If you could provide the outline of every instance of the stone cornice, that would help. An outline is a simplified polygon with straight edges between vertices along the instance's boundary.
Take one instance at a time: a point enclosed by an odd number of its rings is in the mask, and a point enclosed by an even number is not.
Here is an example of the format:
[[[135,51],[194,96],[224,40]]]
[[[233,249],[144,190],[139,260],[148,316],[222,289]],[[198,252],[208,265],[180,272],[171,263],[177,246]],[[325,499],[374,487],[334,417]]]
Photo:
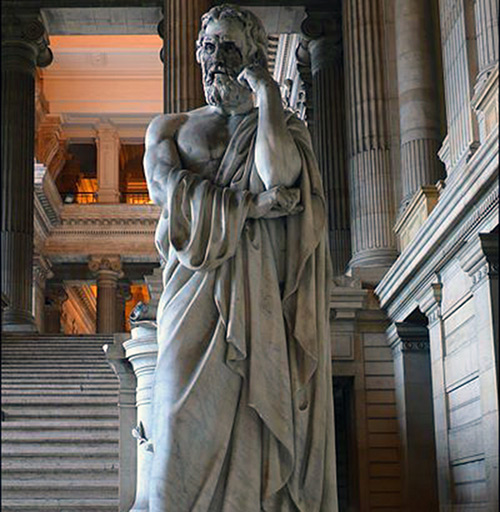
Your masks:
[[[498,212],[498,151],[497,147],[498,127],[473,156],[463,171],[453,184],[445,188],[438,203],[414,239],[396,261],[384,277],[375,290],[380,300],[382,306],[393,320],[403,319],[406,312],[410,312],[414,307],[417,293],[424,281],[430,282],[435,280],[434,273],[454,256],[463,244],[480,229],[481,224],[489,222],[493,229],[495,221],[495,212]]]
[[[126,256],[143,257],[147,255],[155,261],[157,254],[154,243],[154,238],[156,227],[160,214],[160,208],[154,205],[104,204],[80,204],[63,205],[61,216],[61,223],[53,228],[46,240],[43,249],[44,254],[52,256],[61,255],[100,255],[110,253]]]

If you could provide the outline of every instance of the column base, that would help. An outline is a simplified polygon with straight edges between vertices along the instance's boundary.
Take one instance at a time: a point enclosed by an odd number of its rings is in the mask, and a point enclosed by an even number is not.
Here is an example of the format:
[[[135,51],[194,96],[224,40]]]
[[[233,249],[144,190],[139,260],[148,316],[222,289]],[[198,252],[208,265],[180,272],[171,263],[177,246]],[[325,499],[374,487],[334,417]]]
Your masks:
[[[374,285],[378,284],[400,254],[394,249],[371,249],[355,254],[349,263],[346,275],[356,278],[369,285]]]
[[[2,332],[37,333],[38,331],[34,316],[30,312],[8,308],[6,308],[2,313]]]

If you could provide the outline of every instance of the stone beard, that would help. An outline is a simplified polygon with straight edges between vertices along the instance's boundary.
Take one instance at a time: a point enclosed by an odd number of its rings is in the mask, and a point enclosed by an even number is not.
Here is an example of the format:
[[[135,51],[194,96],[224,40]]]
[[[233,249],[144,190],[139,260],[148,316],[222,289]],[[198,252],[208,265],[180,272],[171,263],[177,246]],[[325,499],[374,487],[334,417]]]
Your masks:
[[[221,74],[216,74],[214,78],[210,83],[206,81],[204,83],[204,91],[206,100],[209,105],[232,107],[241,104],[242,97],[247,96],[248,92],[230,76]]]

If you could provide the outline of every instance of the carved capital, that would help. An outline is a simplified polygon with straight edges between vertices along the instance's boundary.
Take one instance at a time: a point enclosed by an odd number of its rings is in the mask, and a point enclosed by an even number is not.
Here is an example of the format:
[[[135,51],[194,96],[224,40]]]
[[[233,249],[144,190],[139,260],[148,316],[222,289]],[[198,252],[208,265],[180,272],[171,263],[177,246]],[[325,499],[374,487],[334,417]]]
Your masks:
[[[15,65],[19,66],[24,60],[29,67],[30,64],[41,67],[45,67],[51,64],[53,57],[52,53],[49,47],[49,40],[47,32],[41,17],[39,13],[27,13],[15,12],[9,9],[2,13],[2,50],[3,64],[8,66]],[[31,52],[33,61],[31,63],[26,52],[23,52],[23,48],[27,49]]]
[[[306,19],[302,22],[301,29],[304,36],[309,42],[308,49],[311,56],[311,68],[313,75],[323,69],[337,64],[342,62],[342,25],[340,8],[334,6],[333,10],[327,11],[312,11],[308,10]]]
[[[424,352],[429,351],[429,337],[427,327],[423,325],[415,324],[408,322],[395,322],[389,331],[390,346],[394,353],[403,352]]]
[[[121,261],[119,256],[93,256],[89,262],[89,269],[92,271],[97,273],[101,271],[112,271],[122,275],[122,266]]]
[[[51,270],[52,265],[49,260],[44,257],[45,256],[35,254],[33,260],[33,274],[34,282],[39,286],[43,288],[47,279],[50,279],[55,276]]]
[[[65,141],[61,141],[62,137],[61,118],[57,115],[47,115],[40,124],[37,131],[37,141],[35,153],[36,159],[38,162],[42,163],[50,169],[52,161],[60,151],[64,149],[65,145]]]
[[[478,286],[486,279],[498,278],[498,263],[499,259],[498,252],[498,234],[494,233],[479,234],[474,238],[466,243],[466,245],[459,255],[459,259],[462,269],[471,276],[474,287]]]

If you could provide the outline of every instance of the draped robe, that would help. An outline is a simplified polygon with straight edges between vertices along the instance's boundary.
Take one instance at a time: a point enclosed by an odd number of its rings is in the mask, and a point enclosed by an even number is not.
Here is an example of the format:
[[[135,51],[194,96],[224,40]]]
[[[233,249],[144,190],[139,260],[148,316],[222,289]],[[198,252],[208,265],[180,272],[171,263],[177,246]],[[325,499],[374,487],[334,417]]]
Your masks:
[[[325,198],[307,127],[293,115],[287,115],[287,125],[300,153],[302,168],[297,184],[304,210],[299,214],[273,219],[252,219],[247,216],[252,195],[265,191],[253,161],[258,118],[255,110],[242,121],[230,141],[215,176],[207,179],[187,170],[171,170],[168,176],[166,205],[156,233],[156,244],[164,261],[164,288],[158,308],[158,359],[155,373],[152,441],[154,449],[150,491],[150,512],[335,512],[337,508],[331,363],[327,324],[329,267],[327,248]]]

